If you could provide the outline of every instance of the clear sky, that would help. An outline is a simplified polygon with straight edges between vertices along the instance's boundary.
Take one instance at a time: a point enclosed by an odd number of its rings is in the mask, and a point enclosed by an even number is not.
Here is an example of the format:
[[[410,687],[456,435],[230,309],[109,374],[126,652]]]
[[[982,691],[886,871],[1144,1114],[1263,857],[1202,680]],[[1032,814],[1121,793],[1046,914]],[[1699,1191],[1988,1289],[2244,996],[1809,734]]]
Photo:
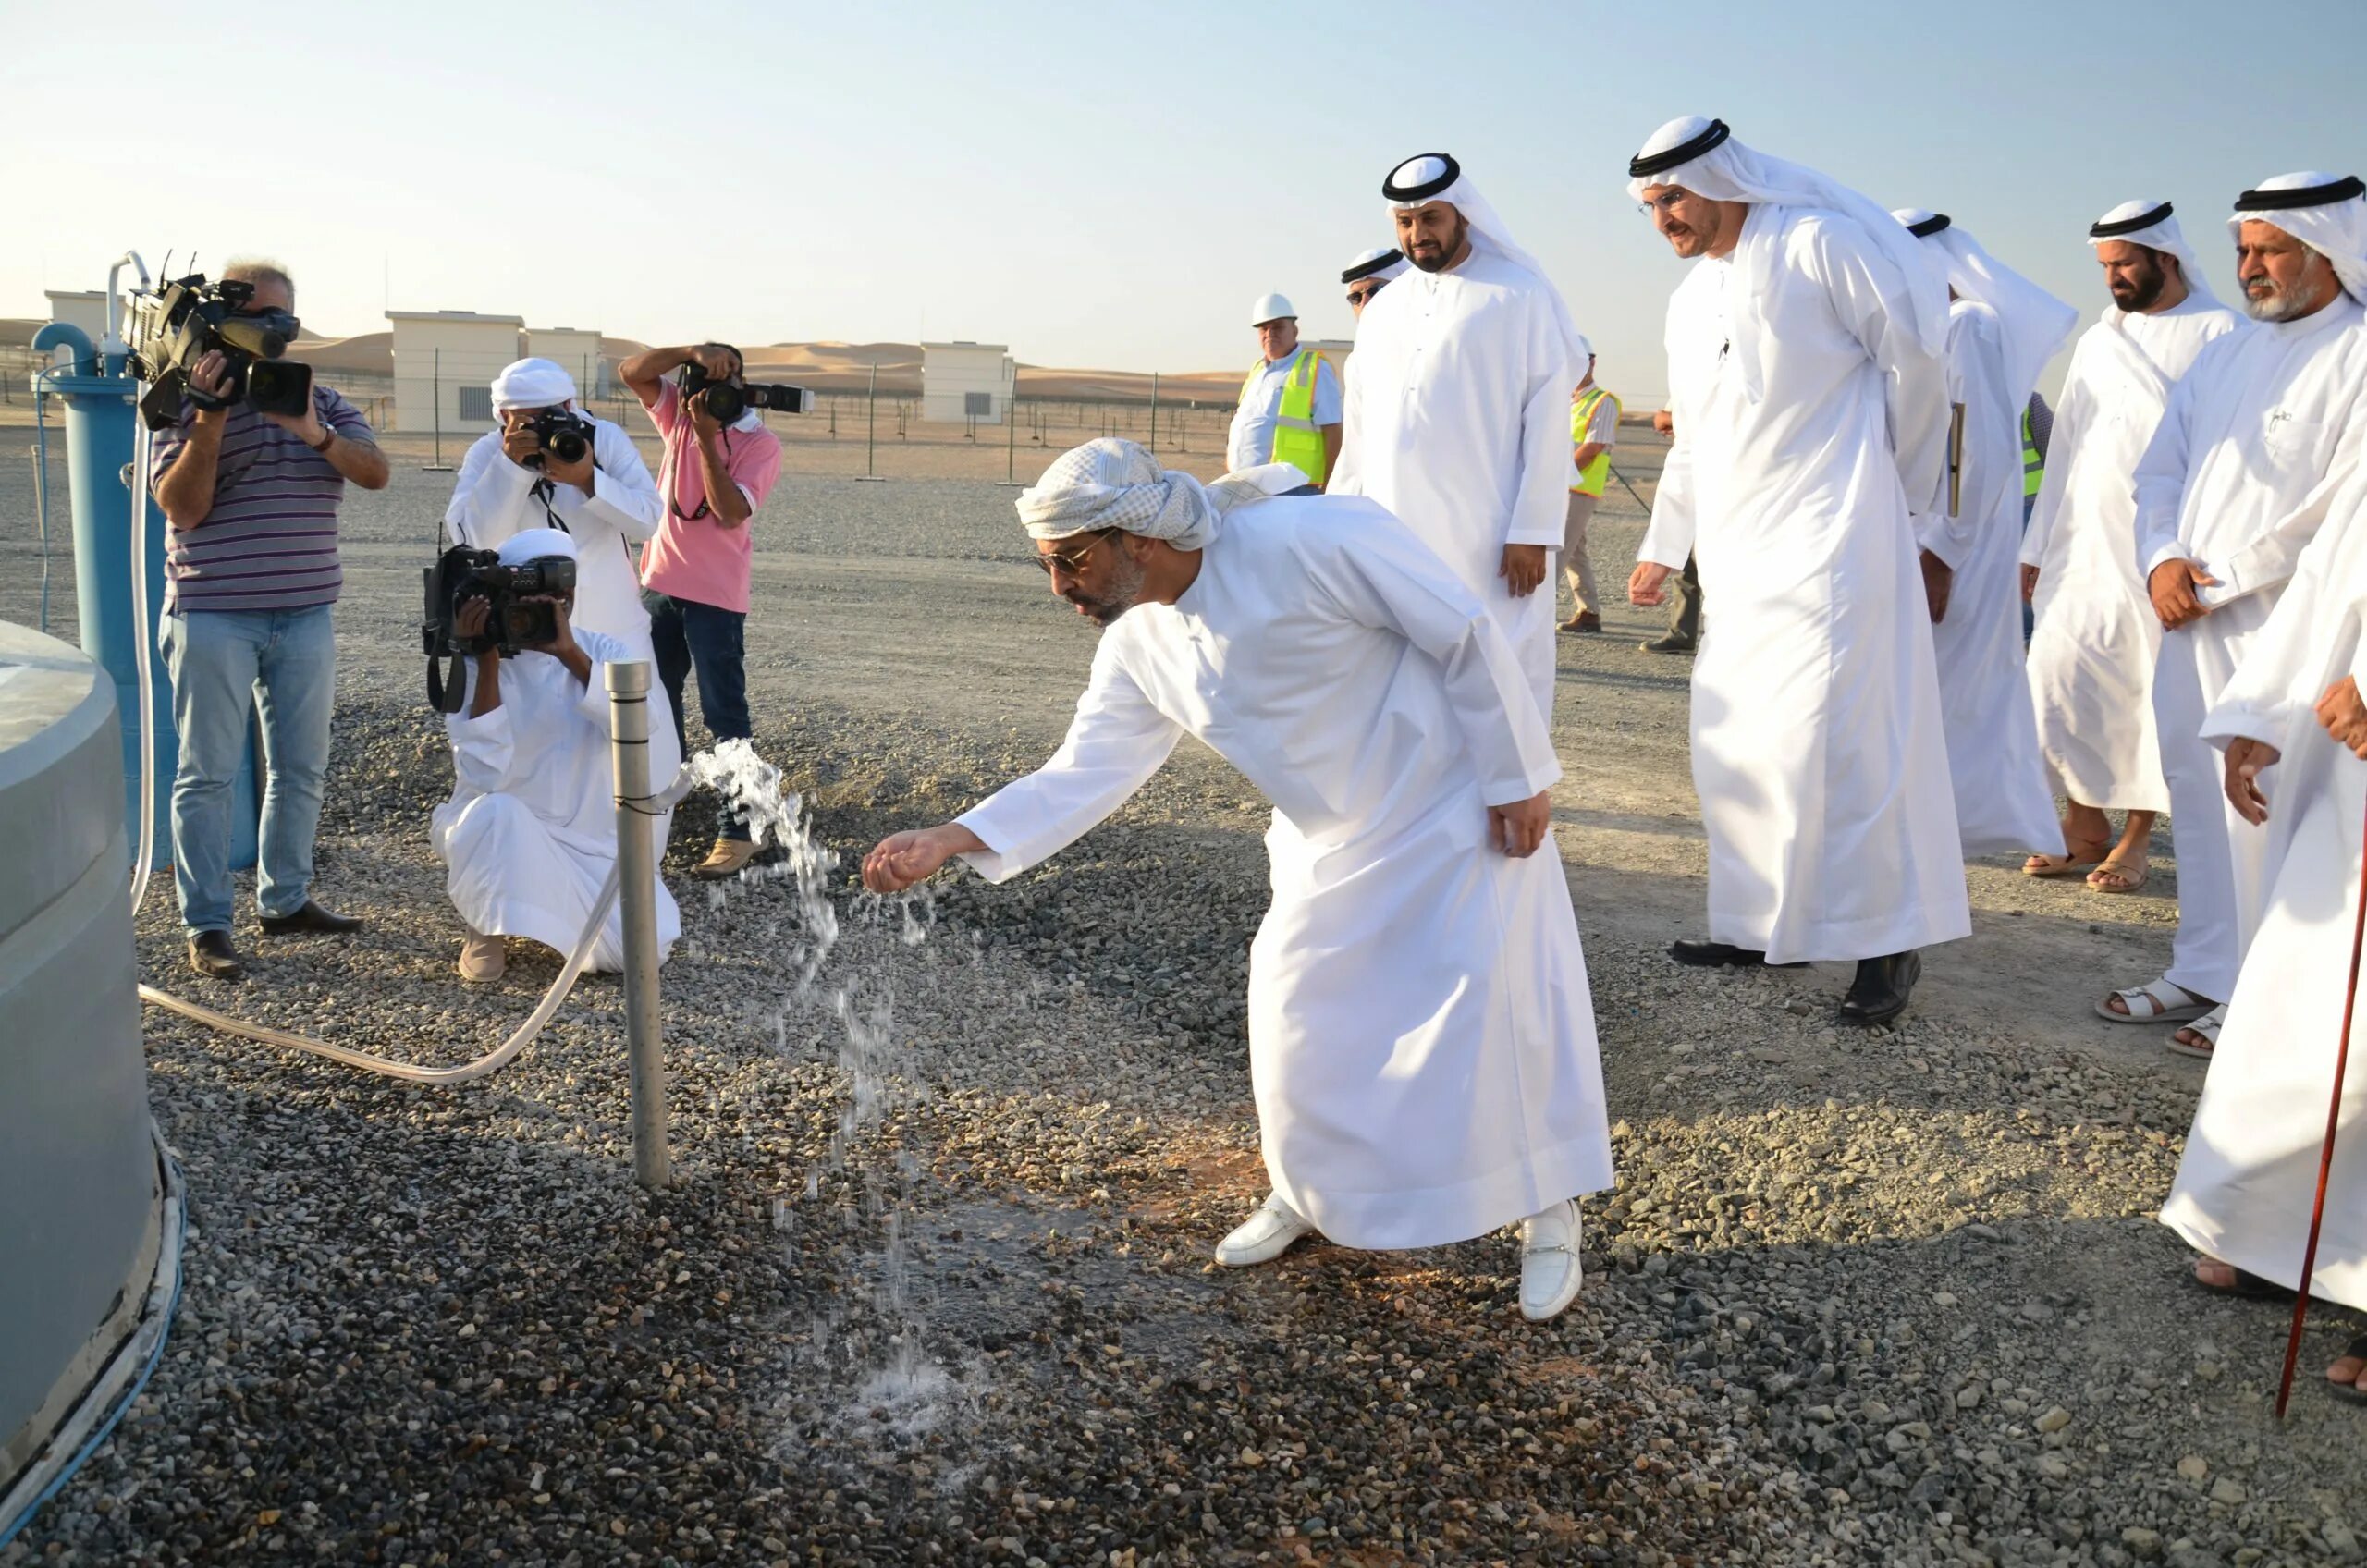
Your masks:
[[[495,5],[0,5],[0,314],[42,314],[43,288],[98,288],[114,255],[270,253],[292,268],[306,325],[332,336],[382,329],[384,309],[472,309],[650,340],[1002,340],[1027,363],[1180,371],[1250,361],[1249,302],[1268,288],[1294,297],[1308,336],[1348,335],[1338,269],[1388,234],[1379,181],[1404,155],[1452,151],[1564,289],[1613,388],[1658,393],[1660,318],[1680,268],[1624,194],[1625,159],[1659,123],[1686,112],[1722,116],[1753,146],[1818,165],[1884,203],[1939,208],[2091,317],[2103,296],[2083,238],[2092,217],[2130,197],[2175,199],[2224,296],[2233,289],[2224,218],[2238,190],[2289,168],[2367,173],[2367,1],[2014,0],[1944,7],[1891,0],[1609,5],[1174,4]]]

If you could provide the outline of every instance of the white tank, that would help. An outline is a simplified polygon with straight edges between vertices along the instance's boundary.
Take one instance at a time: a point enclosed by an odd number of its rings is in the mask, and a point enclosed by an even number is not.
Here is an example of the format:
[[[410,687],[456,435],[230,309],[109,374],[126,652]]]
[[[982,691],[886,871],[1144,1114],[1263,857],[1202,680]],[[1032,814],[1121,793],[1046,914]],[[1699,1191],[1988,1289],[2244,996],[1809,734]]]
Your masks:
[[[43,1452],[50,1439],[138,1329],[165,1240],[163,1198],[147,1096],[128,881],[120,737],[110,680],[71,645],[0,621],[0,1500]]]

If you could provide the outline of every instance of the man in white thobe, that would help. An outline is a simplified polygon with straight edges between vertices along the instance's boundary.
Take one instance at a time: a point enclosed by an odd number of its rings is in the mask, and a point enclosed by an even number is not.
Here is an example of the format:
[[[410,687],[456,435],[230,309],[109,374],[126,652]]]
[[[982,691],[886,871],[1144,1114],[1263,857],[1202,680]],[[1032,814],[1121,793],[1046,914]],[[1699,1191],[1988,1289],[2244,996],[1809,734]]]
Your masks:
[[[2119,204],[2091,227],[2089,237],[2113,303],[2076,344],[2055,415],[2043,479],[2021,545],[2023,589],[2035,619],[2025,664],[2050,784],[2066,801],[2064,853],[2032,855],[2023,868],[2031,876],[2086,876],[2088,886],[2104,893],[2131,893],[2146,885],[2152,823],[2169,806],[2154,725],[2151,687],[2162,633],[2134,556],[2134,472],[2174,387],[2208,340],[2246,327],[2245,319],[2214,298],[2201,263],[2183,238],[2171,202],[2140,200]],[[2105,810],[2127,813],[2116,840]]]
[[[470,981],[497,980],[505,969],[504,937],[531,939],[565,955],[572,950],[617,861],[618,848],[606,664],[634,655],[614,638],[570,625],[570,594],[558,600],[556,641],[507,657],[490,646],[471,658],[461,708],[445,717],[457,773],[452,796],[432,815],[432,839],[448,869],[448,892],[468,927],[459,969]],[[577,541],[557,530],[531,530],[505,539],[498,552],[503,564],[518,565],[549,557],[580,560]],[[592,971],[619,971],[623,960],[622,909],[612,906],[585,966]],[[661,952],[681,935],[678,909],[660,879],[656,889]],[[464,638],[484,631],[486,599],[464,603],[457,625]],[[662,717],[652,715],[653,743]]]
[[[1550,729],[1553,708],[1556,649],[1550,557],[1564,538],[1570,466],[1567,405],[1584,362],[1568,309],[1536,261],[1512,241],[1502,221],[1452,156],[1434,153],[1405,161],[1382,184],[1404,255],[1415,268],[1364,308],[1346,396],[1344,446],[1331,492],[1368,496],[1404,521],[1486,602],[1519,658]]]
[[[2255,926],[2171,1194],[2160,1218],[2200,1251],[2195,1278],[2211,1288],[2250,1295],[2287,1294],[2298,1288],[2341,1035],[2361,882],[2362,810],[2367,802],[2367,714],[2360,691],[2367,670],[2367,472],[2355,472],[2328,502],[2324,525],[2201,727],[2208,743],[2225,748],[2223,786],[2243,833],[2262,841],[2261,904],[2246,911]],[[2354,1060],[2346,1074],[2312,1293],[2367,1311],[2367,1076]],[[2367,1361],[2357,1341],[2327,1376],[2344,1393],[2367,1393]]]
[[[582,409],[573,377],[553,361],[533,357],[508,365],[491,384],[491,402],[501,427],[480,437],[465,455],[445,521],[453,542],[490,550],[525,531],[553,528],[576,539],[580,561],[576,594],[577,631],[599,633],[623,645],[630,658],[655,662],[655,643],[643,599],[634,548],[656,535],[663,517],[663,500],[637,448],[625,430]],[[675,778],[682,759],[669,701],[662,686],[652,686],[651,777],[661,783]],[[568,412],[591,425],[591,450],[572,463],[543,449],[533,422],[546,412]],[[661,856],[670,833],[670,809],[655,818]]]
[[[2078,312],[1993,257],[1947,214],[1907,208],[1894,214],[1923,245],[1946,277],[1951,303],[1946,358],[1948,398],[1965,410],[1954,476],[1942,503],[1918,514],[1915,525],[1930,610],[1940,698],[1960,843],[1967,857],[2035,850],[2060,856],[2066,848],[2041,755],[2024,663],[2018,567],[2024,466],[2021,423],[2042,370],[2077,324]]]
[[[1839,1014],[1846,1023],[1883,1023],[1905,1010],[1920,970],[1919,948],[1968,935],[1969,918],[1925,596],[1911,517],[1942,502],[1946,445],[1946,285],[1916,239],[1871,201],[1815,173],[1738,144],[1723,122],[1691,116],[1662,127],[1630,165],[1630,189],[1679,256],[1696,261],[1668,305],[1669,397],[1683,462],[1670,462],[1629,589],[1634,603],[1660,604],[1665,581],[1695,553],[1704,593],[1722,607],[1694,665],[1691,713],[1692,767],[1709,843],[1709,940],[1678,942],[1670,956],[1690,965],[1855,960],[1858,972]]]
[[[650,657],[651,636],[632,549],[656,535],[664,513],[660,494],[631,437],[621,427],[582,410],[573,378],[564,368],[546,359],[525,359],[506,367],[492,382],[490,400],[501,427],[480,437],[465,455],[445,520],[453,542],[490,550],[526,529],[556,528],[576,537],[583,559],[578,582],[579,631],[590,630],[642,651],[634,656]],[[570,414],[593,427],[591,450],[573,463],[543,450],[531,424],[546,411]]]
[[[2246,311],[2261,326],[2208,343],[2175,390],[2136,473],[2136,555],[2164,632],[2152,695],[2176,837],[2180,915],[2169,967],[2158,980],[2103,998],[2096,1009],[2114,1022],[2150,1023],[2189,1013],[2170,1048],[2194,1057],[2211,1054],[2244,955],[2236,908],[2259,876],[2258,835],[2231,838],[2217,755],[2200,735],[2202,722],[2273,608],[2324,511],[2320,487],[2336,484],[2360,459],[2367,358],[2361,297],[2367,297],[2367,202],[2360,181],[2310,172],[2279,177],[2242,194],[2233,219]]]
[[[1275,495],[1300,483],[1288,464],[1252,470],[1205,487],[1129,442],[1102,439],[1064,454],[1018,505],[1056,592],[1106,628],[1065,741],[1047,765],[948,825],[885,839],[863,867],[875,891],[901,891],[958,855],[998,883],[1060,851],[1134,794],[1188,733],[1220,753],[1271,802],[1272,903],[1250,949],[1249,1034],[1253,1086],[1272,1196],[1216,1250],[1220,1265],[1262,1264],[1315,1231],[1347,1247],[1390,1249],[1442,1245],[1521,1221],[1523,1313],[1541,1320],[1564,1309],[1579,1287],[1577,1196],[1613,1180],[1588,986],[1566,883],[1550,842],[1548,788],[1561,772],[1516,657],[1477,595],[1407,528],[1368,498]]]

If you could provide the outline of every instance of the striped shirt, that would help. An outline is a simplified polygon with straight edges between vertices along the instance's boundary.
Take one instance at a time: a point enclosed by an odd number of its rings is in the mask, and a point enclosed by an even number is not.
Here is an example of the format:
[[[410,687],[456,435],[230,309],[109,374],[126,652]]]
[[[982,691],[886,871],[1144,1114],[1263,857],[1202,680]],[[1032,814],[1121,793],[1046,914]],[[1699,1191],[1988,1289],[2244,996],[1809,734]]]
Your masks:
[[[344,492],[344,479],[325,458],[311,449],[300,437],[241,403],[227,410],[213,503],[202,524],[188,530],[167,527],[166,614],[191,610],[281,610],[332,604],[341,588],[337,509]],[[367,419],[340,394],[316,384],[313,395],[319,420],[347,440],[374,440]],[[185,399],[176,426],[155,434],[152,447],[152,484],[160,481],[186,446],[197,410]]]

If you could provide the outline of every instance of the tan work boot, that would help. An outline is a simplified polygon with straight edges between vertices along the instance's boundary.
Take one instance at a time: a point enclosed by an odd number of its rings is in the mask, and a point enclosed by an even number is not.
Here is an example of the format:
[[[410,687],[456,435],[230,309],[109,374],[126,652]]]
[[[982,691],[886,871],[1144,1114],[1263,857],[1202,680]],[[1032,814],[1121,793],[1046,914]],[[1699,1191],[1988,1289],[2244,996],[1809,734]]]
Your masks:
[[[457,967],[464,980],[474,983],[488,983],[500,979],[506,971],[506,949],[504,937],[475,933],[472,929],[464,942]]]
[[[693,869],[692,875],[696,878],[707,880],[723,879],[736,875],[754,859],[757,853],[757,846],[750,839],[718,839],[705,860]]]

